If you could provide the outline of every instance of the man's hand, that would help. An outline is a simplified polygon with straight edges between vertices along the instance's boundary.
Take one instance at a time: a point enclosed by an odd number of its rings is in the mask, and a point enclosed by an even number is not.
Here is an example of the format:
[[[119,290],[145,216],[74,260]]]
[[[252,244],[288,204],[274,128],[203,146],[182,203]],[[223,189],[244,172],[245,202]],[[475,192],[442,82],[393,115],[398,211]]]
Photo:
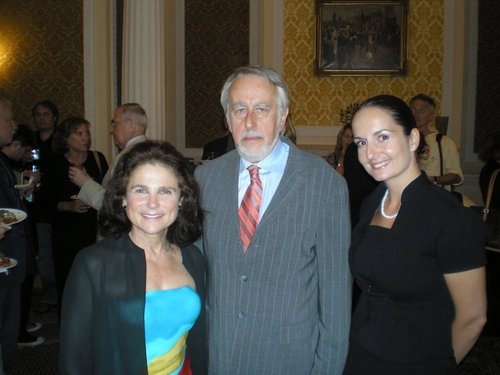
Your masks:
[[[82,170],[76,167],[69,167],[69,177],[71,181],[75,184],[80,187],[82,187],[86,181],[87,181],[92,178],[87,174],[85,169]]]
[[[58,203],[57,207],[59,211],[69,211],[77,213],[84,213],[88,211],[90,207],[89,205],[78,199],[74,199],[76,200],[68,201],[62,201]]]

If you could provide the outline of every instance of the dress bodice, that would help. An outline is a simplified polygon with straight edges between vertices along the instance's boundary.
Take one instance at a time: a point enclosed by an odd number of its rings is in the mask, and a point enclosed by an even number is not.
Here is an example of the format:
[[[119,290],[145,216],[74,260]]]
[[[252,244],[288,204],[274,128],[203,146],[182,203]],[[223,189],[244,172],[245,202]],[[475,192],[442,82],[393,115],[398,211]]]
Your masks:
[[[180,374],[183,369],[185,361],[186,345],[186,339],[189,331],[194,324],[200,313],[201,307],[201,302],[197,293],[191,287],[186,286],[178,289],[147,291],[144,316],[147,366],[149,374]]]

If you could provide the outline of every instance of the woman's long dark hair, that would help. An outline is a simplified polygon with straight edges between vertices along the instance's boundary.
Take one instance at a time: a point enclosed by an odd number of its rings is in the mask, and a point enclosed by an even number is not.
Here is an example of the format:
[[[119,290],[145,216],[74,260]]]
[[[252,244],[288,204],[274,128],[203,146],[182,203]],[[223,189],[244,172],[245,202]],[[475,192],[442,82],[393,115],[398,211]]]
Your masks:
[[[176,220],[169,227],[167,233],[167,241],[181,247],[187,245],[198,239],[202,235],[203,212],[200,201],[200,190],[187,161],[182,154],[177,151],[169,142],[146,141],[137,144],[122,156],[117,165],[112,178],[106,190],[102,207],[99,213],[99,229],[101,234],[105,236],[112,235],[116,237],[128,233],[131,229],[132,225],[123,208],[123,199],[126,194],[126,189],[131,173],[138,167],[149,164],[162,166],[173,172],[177,179],[183,201]]]

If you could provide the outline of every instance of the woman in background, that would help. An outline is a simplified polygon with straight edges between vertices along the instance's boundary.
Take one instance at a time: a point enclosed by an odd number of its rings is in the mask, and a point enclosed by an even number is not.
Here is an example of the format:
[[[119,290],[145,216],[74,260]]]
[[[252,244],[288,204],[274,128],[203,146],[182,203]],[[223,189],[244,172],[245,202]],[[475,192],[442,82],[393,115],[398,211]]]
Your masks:
[[[104,204],[99,215],[101,234],[108,237],[78,254],[70,274],[64,294],[61,323],[60,368],[62,374],[103,374],[206,374],[204,299],[204,259],[198,248],[192,244],[202,233],[203,212],[200,205],[200,191],[185,158],[170,144],[146,141],[135,146],[120,159],[104,197]]]
[[[362,293],[352,318],[349,352],[344,374],[457,374],[457,367],[476,341],[486,320],[485,265],[484,243],[486,234],[485,225],[476,213],[460,204],[448,191],[432,184],[419,167],[416,154],[420,151],[420,136],[411,110],[402,99],[388,95],[380,95],[367,100],[359,108],[353,118],[354,141],[358,147],[359,161],[374,179],[381,182],[377,188],[363,203],[359,222],[353,232],[350,253],[350,268]]]
[[[69,170],[70,166],[82,168],[96,181],[100,183],[108,168],[105,157],[101,153],[89,151],[91,143],[90,128],[89,122],[83,118],[71,117],[59,124],[53,139],[54,163],[53,168],[48,168],[44,174],[47,180],[47,184],[42,184],[41,188],[46,189],[51,200],[51,204],[55,211],[52,234],[53,257],[59,306],[59,312],[61,303],[63,291],[67,277],[75,257],[80,250],[96,242],[97,232],[97,212],[82,201],[74,198],[78,193],[79,187],[72,183]]]
[[[334,152],[326,158],[327,161],[339,174],[344,175],[344,158],[347,148],[353,141],[353,135],[351,123],[346,125],[344,125],[338,134],[337,141]]]

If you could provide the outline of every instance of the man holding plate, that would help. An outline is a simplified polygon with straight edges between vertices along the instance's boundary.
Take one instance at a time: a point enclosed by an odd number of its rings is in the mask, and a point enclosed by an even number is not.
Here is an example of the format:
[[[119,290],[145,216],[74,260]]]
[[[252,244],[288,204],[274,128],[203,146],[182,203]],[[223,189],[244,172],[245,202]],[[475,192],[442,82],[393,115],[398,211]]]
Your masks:
[[[6,371],[11,365],[15,356],[20,322],[20,286],[25,278],[26,266],[26,254],[29,247],[27,221],[10,224],[11,230],[2,226],[3,237],[0,242],[0,251],[7,257],[17,261],[17,265],[0,274],[0,333],[1,355],[3,362],[3,370]],[[0,209],[10,209],[14,212],[18,210],[25,211],[18,191],[14,188],[16,181],[13,171],[6,160],[6,156],[0,152]],[[17,127],[15,123],[10,101],[0,98],[0,147],[12,142],[13,135]]]

